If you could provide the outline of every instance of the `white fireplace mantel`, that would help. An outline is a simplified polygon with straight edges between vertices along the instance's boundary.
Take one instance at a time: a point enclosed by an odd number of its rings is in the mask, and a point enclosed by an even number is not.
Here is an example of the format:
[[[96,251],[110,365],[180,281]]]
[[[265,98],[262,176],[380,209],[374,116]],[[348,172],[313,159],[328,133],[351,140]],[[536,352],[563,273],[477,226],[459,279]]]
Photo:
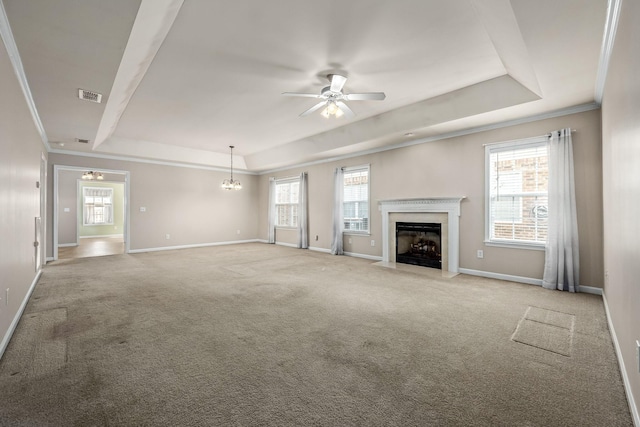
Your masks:
[[[466,197],[437,197],[433,198],[426,198],[383,200],[378,202],[382,217],[382,248],[383,252],[382,257],[384,262],[390,262],[390,255],[389,228],[390,224],[389,217],[391,213],[447,213],[448,225],[449,230],[448,235],[448,271],[454,273],[458,273],[459,265],[459,227],[460,203]]]

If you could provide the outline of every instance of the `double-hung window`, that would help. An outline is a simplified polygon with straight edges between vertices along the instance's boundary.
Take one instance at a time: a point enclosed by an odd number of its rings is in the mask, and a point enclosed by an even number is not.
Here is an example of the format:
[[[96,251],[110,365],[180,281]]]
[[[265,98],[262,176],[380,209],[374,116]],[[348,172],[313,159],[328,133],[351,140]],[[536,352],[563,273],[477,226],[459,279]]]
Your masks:
[[[275,199],[276,219],[276,226],[281,227],[297,227],[298,223],[299,189],[300,185],[298,177],[293,179],[289,179],[277,180],[275,187],[276,195]]]
[[[365,166],[353,167],[344,169],[343,203],[344,223],[344,232],[368,233],[370,228],[369,219],[369,184],[370,168],[368,164]]]
[[[113,225],[113,188],[83,187],[83,225]]]
[[[485,150],[486,176],[486,236],[485,241],[489,244],[519,245],[533,247],[542,247],[547,239],[548,188],[548,166],[549,152],[547,137],[540,137],[520,141],[486,145]]]

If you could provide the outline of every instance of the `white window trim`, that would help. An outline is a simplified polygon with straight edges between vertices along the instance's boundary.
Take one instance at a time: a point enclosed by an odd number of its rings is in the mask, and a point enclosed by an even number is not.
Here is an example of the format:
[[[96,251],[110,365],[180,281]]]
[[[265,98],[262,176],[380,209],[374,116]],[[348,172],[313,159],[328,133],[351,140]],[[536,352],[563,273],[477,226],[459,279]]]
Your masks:
[[[279,205],[285,205],[285,204],[277,202],[277,185],[282,184],[300,182],[300,178],[296,176],[294,177],[290,177],[280,178],[275,180],[276,190],[276,195],[274,195],[276,216],[275,220],[276,222],[275,227],[276,229],[291,230],[295,230],[299,227],[295,226],[279,225],[276,223],[278,222],[277,207]],[[292,205],[295,203],[286,203],[286,205]]]
[[[368,236],[371,234],[371,167],[370,163],[357,166],[343,167],[342,169],[344,173],[351,172],[357,170],[361,170],[366,169],[368,174],[367,197],[367,203],[368,219],[367,224],[368,226],[367,230],[344,230],[343,234],[347,235],[351,235]],[[343,204],[344,202],[344,183],[343,185]],[[343,216],[343,222],[344,220],[344,214]]]
[[[82,186],[82,224],[84,227],[105,226],[110,225],[114,225],[115,223],[114,189],[111,187],[98,187]],[[86,222],[86,213],[87,205],[85,201],[85,193],[84,193],[86,189],[110,190],[111,194],[111,222],[94,223],[88,224]]]
[[[485,232],[484,245],[491,246],[509,248],[535,250],[545,250],[545,243],[530,241],[514,241],[499,239],[490,239],[490,156],[492,152],[510,150],[516,148],[520,149],[529,146],[538,146],[544,144],[548,144],[548,137],[545,135],[535,137],[496,143],[485,144],[485,216],[484,220],[485,226]]]

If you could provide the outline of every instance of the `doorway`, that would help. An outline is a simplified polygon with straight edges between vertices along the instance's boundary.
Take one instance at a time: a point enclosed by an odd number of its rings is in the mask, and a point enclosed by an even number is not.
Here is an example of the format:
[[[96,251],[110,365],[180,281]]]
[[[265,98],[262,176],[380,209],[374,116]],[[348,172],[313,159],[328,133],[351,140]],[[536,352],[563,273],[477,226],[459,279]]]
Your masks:
[[[53,260],[91,257],[129,253],[129,171],[123,171],[70,166],[54,165],[53,247]]]

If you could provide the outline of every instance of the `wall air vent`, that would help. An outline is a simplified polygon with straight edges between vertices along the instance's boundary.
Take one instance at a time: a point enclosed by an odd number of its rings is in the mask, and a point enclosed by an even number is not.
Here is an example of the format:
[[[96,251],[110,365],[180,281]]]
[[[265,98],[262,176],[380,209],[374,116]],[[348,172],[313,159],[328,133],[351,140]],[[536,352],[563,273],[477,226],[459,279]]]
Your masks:
[[[75,138],[75,141],[79,143],[83,143],[86,144],[90,142],[90,140],[88,139]]]
[[[87,90],[82,89],[78,89],[78,95],[80,99],[85,100],[86,100],[97,103],[101,103],[102,98],[102,94],[95,92]]]

